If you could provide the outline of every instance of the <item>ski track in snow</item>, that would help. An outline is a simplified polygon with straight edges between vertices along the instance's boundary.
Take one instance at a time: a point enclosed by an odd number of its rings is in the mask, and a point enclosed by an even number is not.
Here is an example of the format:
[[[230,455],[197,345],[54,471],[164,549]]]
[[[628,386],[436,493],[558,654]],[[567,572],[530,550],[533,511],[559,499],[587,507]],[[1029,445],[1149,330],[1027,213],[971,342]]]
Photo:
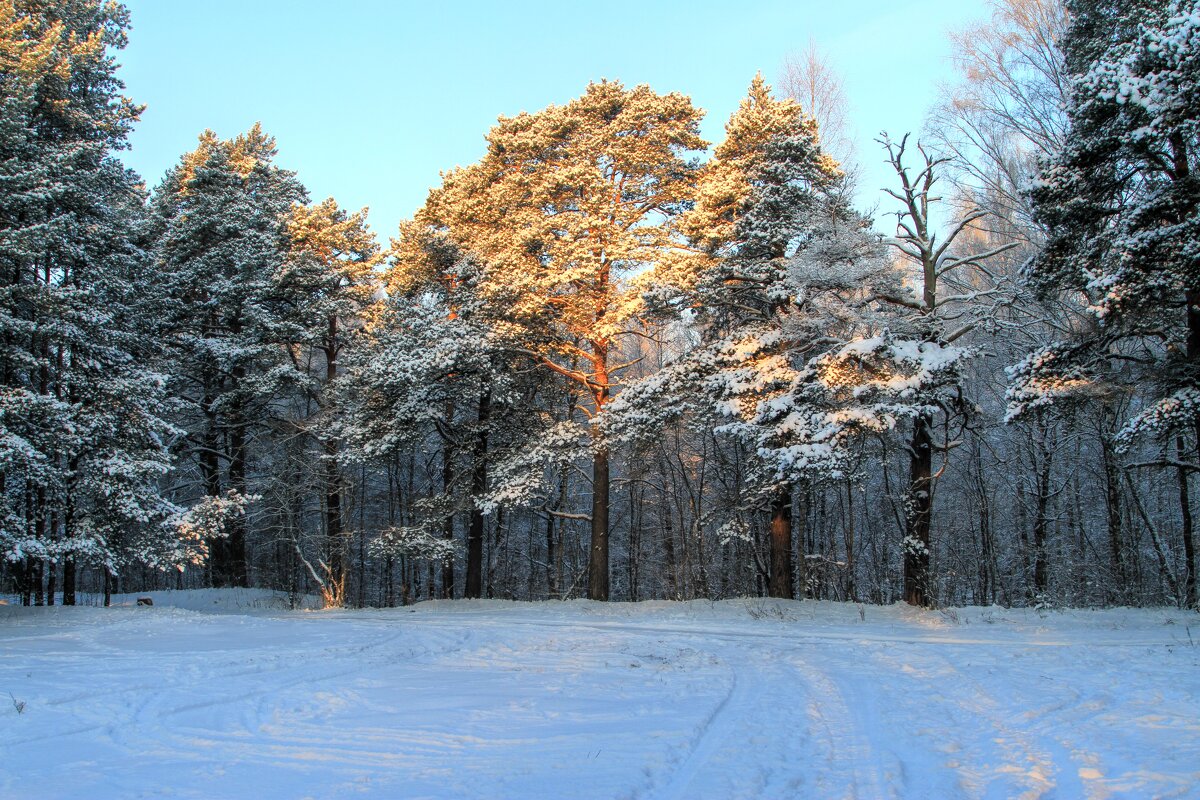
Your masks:
[[[307,613],[238,607],[254,593],[157,593],[155,608],[0,609],[0,690],[26,702],[26,710],[0,709],[0,800],[87,798],[628,798],[640,800],[727,798],[986,798],[1200,798],[1200,648],[1191,641],[1200,616],[1172,610],[1039,613],[976,608],[943,615],[898,607],[858,609],[850,604],[745,601],[643,604],[436,602],[389,611]]]

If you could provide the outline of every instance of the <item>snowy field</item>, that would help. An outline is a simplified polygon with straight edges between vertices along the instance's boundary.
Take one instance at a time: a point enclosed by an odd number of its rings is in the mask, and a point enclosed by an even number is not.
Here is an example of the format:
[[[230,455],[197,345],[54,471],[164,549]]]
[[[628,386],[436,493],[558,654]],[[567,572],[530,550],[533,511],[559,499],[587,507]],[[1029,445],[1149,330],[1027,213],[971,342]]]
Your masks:
[[[60,798],[833,798],[1200,797],[1200,617],[1173,610],[1049,612],[966,609],[937,613],[842,604],[747,601],[643,604],[436,602],[391,611],[289,612],[261,591],[155,593],[155,607],[0,609],[0,798]]]

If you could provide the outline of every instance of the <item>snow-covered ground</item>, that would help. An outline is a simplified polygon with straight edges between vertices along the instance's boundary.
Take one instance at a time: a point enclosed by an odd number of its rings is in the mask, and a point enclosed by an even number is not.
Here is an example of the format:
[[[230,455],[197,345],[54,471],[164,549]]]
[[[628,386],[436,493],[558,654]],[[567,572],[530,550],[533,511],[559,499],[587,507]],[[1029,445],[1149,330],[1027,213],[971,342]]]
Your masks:
[[[361,798],[827,798],[1200,797],[1200,616],[1175,610],[1046,612],[970,608],[937,613],[844,604],[745,601],[644,604],[435,602],[390,611],[292,612],[265,592],[155,592],[155,607],[0,609],[0,798]]]

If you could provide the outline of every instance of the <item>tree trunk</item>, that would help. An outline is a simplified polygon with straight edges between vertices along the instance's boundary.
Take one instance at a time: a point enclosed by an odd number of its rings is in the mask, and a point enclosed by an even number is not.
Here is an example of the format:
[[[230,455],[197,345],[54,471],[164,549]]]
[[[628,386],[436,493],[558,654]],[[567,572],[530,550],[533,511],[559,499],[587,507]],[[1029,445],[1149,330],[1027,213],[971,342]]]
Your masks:
[[[1194,608],[1197,604],[1195,569],[1195,551],[1193,527],[1193,518],[1191,512],[1187,469],[1180,467],[1177,471],[1177,475],[1182,523],[1182,534],[1185,558],[1183,581],[1184,604],[1189,608]],[[1187,458],[1183,436],[1178,436],[1176,441],[1178,458],[1181,463]]]
[[[43,585],[44,571],[44,560],[40,556],[31,563],[31,579],[33,590],[33,605],[38,606],[43,606],[45,602]],[[39,487],[36,492],[36,498],[35,538],[40,543],[44,543],[46,539],[46,494],[44,488]]]
[[[913,435],[910,447],[910,480],[907,500],[906,531],[904,546],[904,596],[910,605],[927,606],[931,605],[930,578],[930,523],[932,492],[932,450],[931,419],[925,415],[915,417]]]
[[[47,586],[46,590],[47,606],[54,606],[56,598],[58,566],[56,561],[50,560],[48,567],[46,581]]]
[[[628,485],[629,489],[630,515],[630,533],[627,566],[627,577],[629,588],[629,598],[631,602],[639,602],[639,587],[640,545],[643,515],[642,508],[642,496],[645,490],[640,488],[631,480]]]
[[[809,597],[808,586],[808,563],[807,559],[808,549],[807,545],[808,535],[808,511],[811,506],[812,495],[810,482],[804,481],[799,488],[799,512],[794,517],[798,558],[797,583],[798,587],[796,595],[800,600]]]
[[[1189,608],[1196,608],[1198,603],[1195,567],[1195,550],[1191,516],[1187,494],[1187,475],[1181,469],[1179,478],[1181,486],[1181,503],[1184,507],[1184,528],[1183,535],[1185,552],[1184,587],[1185,602]],[[1191,291],[1186,293],[1188,336],[1186,353],[1189,361],[1194,365],[1200,362],[1200,292]],[[1177,131],[1172,138],[1173,155],[1177,174],[1184,177],[1190,174],[1186,143]],[[1200,414],[1193,419],[1193,425],[1196,435],[1197,454],[1200,454]],[[1185,460],[1182,450],[1182,440],[1180,440],[1179,461]]]
[[[847,518],[845,542],[846,553],[847,575],[846,599],[853,602],[857,600],[855,573],[856,566],[855,561],[855,534],[854,483],[848,478],[845,483],[847,503]]]
[[[247,432],[248,428],[244,393],[246,389],[246,368],[240,364],[232,367],[230,372],[233,403],[227,420],[229,427],[229,457],[228,478],[230,488],[244,497],[248,495],[247,484]],[[247,516],[244,511],[236,515],[229,526],[228,549],[229,582],[231,586],[244,587],[249,586],[246,553]],[[241,334],[243,327],[239,311],[229,323],[229,328],[235,339]]]
[[[27,607],[32,605],[32,558],[27,556],[16,567],[17,589],[21,599],[21,605]]]
[[[794,599],[793,582],[792,537],[792,487],[788,485],[777,489],[771,500],[770,513],[770,552],[768,596],[776,598]]]
[[[547,512],[545,533],[547,553],[546,569],[547,591],[547,599],[559,599],[559,592],[556,579],[555,562],[556,557],[555,538],[555,517]]]
[[[216,401],[214,395],[206,394],[202,402],[206,417],[206,425],[201,442],[201,448],[198,459],[206,497],[218,497],[221,493],[221,479],[218,449],[219,445],[216,420],[213,408]],[[229,556],[228,541],[224,536],[208,540],[210,581],[213,587],[229,586]]]
[[[464,598],[480,598],[482,591],[482,572],[484,529],[484,517],[479,505],[480,499],[487,489],[488,467],[488,428],[491,410],[491,389],[485,384],[480,393],[477,416],[477,429],[472,456],[472,494],[473,498],[467,544],[467,570]]]
[[[234,517],[229,527],[228,548],[229,585],[240,587],[249,586],[246,548],[247,516],[244,511]],[[230,442],[229,482],[232,489],[243,496],[247,496],[247,446],[246,426],[239,407],[234,417],[229,436]]]
[[[455,529],[453,506],[453,455],[450,441],[444,441],[442,464],[442,483],[443,495],[448,506],[443,524],[443,538],[449,542],[453,542]],[[442,575],[441,598],[446,599],[453,599],[454,595],[455,573],[453,559],[446,559],[442,564]]]
[[[593,461],[593,471],[591,537],[589,565],[589,599],[603,601],[609,600],[609,556],[608,525],[610,480],[609,471],[609,454],[607,448],[602,447],[595,453]]]
[[[674,528],[672,510],[665,494],[665,480],[664,483],[664,492],[660,493],[660,514],[662,514],[663,530],[663,545],[665,566],[667,571],[667,584],[669,592],[669,599],[680,599],[680,590],[675,550]],[[660,459],[660,467],[664,462]]]
[[[346,535],[343,528],[342,493],[341,475],[338,462],[339,442],[331,436],[324,436],[321,443],[323,454],[323,472],[326,538],[329,555],[328,582],[325,592],[325,601],[329,606],[340,607],[346,605],[346,573],[348,556]],[[337,378],[338,320],[336,316],[330,316],[327,321],[327,332],[321,348],[326,361],[325,389],[329,388]],[[326,410],[332,416],[335,410],[327,405]]]
[[[327,605],[338,607],[345,605],[346,563],[346,544],[342,523],[342,500],[340,486],[340,476],[337,463],[338,447],[336,440],[328,439],[322,443],[324,467],[326,536],[329,554],[328,584],[325,591]]]
[[[1101,430],[1100,434],[1102,459],[1105,478],[1105,495],[1109,544],[1115,583],[1114,591],[1109,595],[1119,599],[1124,598],[1127,588],[1121,501],[1120,488],[1120,473],[1112,443],[1105,431]]]
[[[44,606],[45,602],[44,587],[43,582],[44,578],[45,564],[44,559],[37,558],[32,561],[31,580],[33,587],[33,606]]]
[[[33,560],[32,556],[25,555],[17,569],[19,589],[22,605],[27,607],[32,605],[33,579]],[[27,485],[24,494],[24,519],[27,535],[32,533],[32,521],[34,517],[33,493]]]
[[[72,606],[76,605],[76,564],[73,558],[68,557],[64,559],[62,580],[63,584],[63,597],[62,604],[68,606]]]
[[[1049,521],[1048,516],[1048,507],[1051,494],[1050,482],[1053,458],[1053,450],[1048,440],[1050,434],[1048,426],[1038,423],[1039,440],[1037,444],[1040,460],[1037,483],[1036,511],[1033,534],[1035,562],[1034,567],[1034,582],[1035,592],[1039,595],[1044,594],[1048,587],[1048,567],[1047,538]]]
[[[601,446],[594,455],[593,466],[591,537],[589,559],[589,599],[604,601],[609,600],[609,521],[610,487],[609,455],[607,447]],[[607,365],[608,361],[608,342],[593,342],[595,378],[592,388],[596,415],[600,414],[609,397]]]
[[[977,602],[981,605],[991,605],[994,601],[995,595],[994,586],[997,569],[993,536],[991,527],[990,500],[988,488],[985,478],[980,449],[977,443],[974,448],[973,482],[978,502],[978,527],[980,539],[980,562],[978,566],[979,585]]]

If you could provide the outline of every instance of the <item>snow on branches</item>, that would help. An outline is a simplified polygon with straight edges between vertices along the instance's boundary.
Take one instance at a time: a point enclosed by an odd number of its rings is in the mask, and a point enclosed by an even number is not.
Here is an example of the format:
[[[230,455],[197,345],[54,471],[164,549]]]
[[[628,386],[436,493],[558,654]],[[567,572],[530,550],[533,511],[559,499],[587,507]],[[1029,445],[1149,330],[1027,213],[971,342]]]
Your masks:
[[[454,542],[443,538],[440,531],[427,526],[389,527],[370,543],[367,550],[375,557],[404,557],[431,562],[442,563],[455,560],[459,556]]]

